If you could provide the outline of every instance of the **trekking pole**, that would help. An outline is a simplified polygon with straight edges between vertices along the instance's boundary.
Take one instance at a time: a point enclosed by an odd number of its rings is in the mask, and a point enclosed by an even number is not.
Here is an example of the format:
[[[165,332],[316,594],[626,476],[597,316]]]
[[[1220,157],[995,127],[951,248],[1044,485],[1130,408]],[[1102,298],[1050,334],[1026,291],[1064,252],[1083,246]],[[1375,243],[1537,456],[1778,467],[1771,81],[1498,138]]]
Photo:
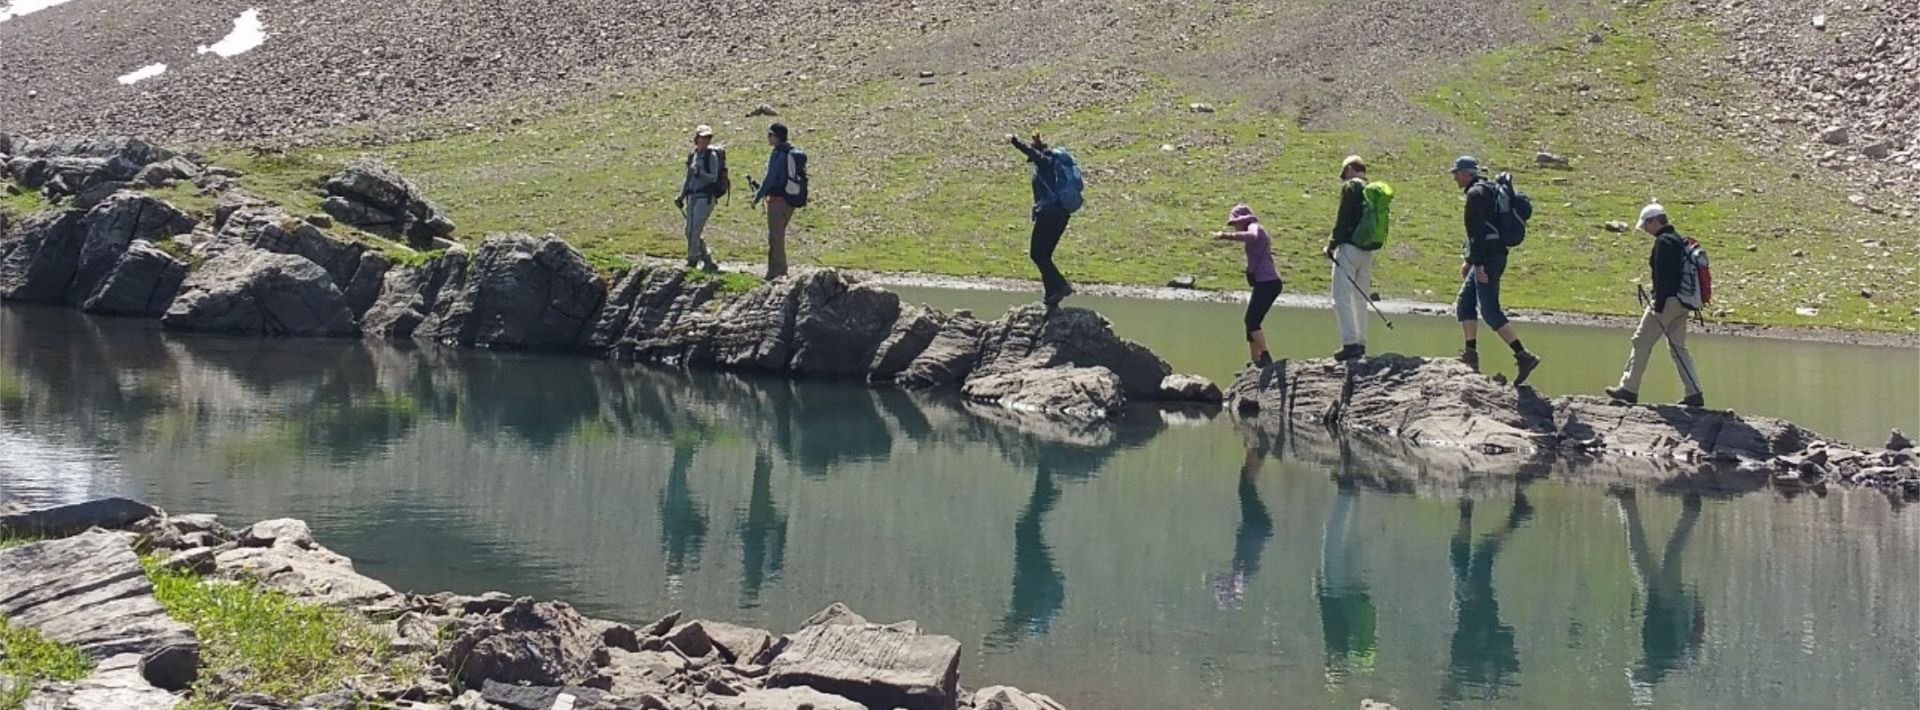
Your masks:
[[[1359,294],[1360,298],[1364,300],[1375,314],[1379,316],[1389,330],[1394,328],[1392,321],[1380,310],[1371,297],[1359,284],[1352,274],[1334,257],[1335,268],[1340,271]]]
[[[1680,356],[1679,346],[1674,343],[1670,332],[1666,327],[1663,320],[1661,311],[1664,304],[1653,304],[1643,285],[1636,284],[1639,299],[1644,307],[1652,312],[1654,319],[1669,347],[1670,354],[1688,382],[1682,384],[1692,384],[1694,391],[1702,390],[1698,379],[1685,364],[1686,360]]]

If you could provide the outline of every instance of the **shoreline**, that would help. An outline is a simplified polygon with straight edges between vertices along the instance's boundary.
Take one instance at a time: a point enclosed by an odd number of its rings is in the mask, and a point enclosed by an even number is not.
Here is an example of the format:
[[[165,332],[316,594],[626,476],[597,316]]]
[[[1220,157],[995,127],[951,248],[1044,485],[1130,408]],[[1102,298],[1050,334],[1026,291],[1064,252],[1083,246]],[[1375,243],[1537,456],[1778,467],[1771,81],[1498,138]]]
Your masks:
[[[773,708],[951,710],[1066,710],[1052,698],[1001,685],[970,691],[960,686],[963,644],[952,637],[922,632],[917,622],[872,623],[836,600],[786,634],[669,612],[648,624],[588,618],[566,603],[489,592],[476,595],[402,592],[355,571],[351,560],[317,543],[305,521],[280,517],[232,530],[209,514],[175,515],[131,499],[112,498],[62,505],[0,509],[0,617],[83,659],[84,676],[67,669],[53,677],[0,678],[0,694],[25,688],[24,707],[171,708],[177,705],[272,708],[394,707],[463,710],[516,710],[646,708],[658,710],[767,710]],[[259,635],[275,654],[339,654],[353,657],[314,676],[256,677],[259,667],[230,667],[246,635]],[[277,606],[300,626],[329,626],[338,645],[327,648],[300,647],[275,637],[306,634],[242,613]],[[209,610],[178,601],[197,593],[239,601]]]

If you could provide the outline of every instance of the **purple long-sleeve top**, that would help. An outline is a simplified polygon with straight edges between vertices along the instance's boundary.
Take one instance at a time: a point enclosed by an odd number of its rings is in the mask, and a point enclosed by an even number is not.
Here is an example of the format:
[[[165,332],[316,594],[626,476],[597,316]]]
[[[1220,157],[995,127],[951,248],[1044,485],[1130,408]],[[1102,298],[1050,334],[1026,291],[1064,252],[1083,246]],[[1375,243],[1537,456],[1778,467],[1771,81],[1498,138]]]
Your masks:
[[[1243,242],[1247,263],[1246,273],[1252,283],[1262,283],[1280,280],[1271,252],[1271,241],[1268,232],[1256,220],[1246,224],[1240,231],[1224,232],[1218,234],[1219,239]]]

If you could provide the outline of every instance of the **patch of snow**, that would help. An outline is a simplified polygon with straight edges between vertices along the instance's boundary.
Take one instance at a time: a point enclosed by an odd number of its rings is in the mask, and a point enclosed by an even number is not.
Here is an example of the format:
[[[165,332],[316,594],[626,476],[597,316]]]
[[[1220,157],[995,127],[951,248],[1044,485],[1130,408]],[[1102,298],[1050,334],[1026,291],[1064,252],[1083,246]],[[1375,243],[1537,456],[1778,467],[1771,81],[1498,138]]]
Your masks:
[[[0,6],[0,23],[8,20],[69,2],[71,0],[14,0]]]
[[[200,45],[197,52],[203,54],[210,52],[224,58],[229,58],[249,51],[261,45],[266,40],[266,34],[257,9],[248,9],[234,20],[234,29],[228,35],[212,45]]]
[[[119,84],[127,85],[158,76],[167,70],[167,65],[163,63],[155,63],[118,77]]]

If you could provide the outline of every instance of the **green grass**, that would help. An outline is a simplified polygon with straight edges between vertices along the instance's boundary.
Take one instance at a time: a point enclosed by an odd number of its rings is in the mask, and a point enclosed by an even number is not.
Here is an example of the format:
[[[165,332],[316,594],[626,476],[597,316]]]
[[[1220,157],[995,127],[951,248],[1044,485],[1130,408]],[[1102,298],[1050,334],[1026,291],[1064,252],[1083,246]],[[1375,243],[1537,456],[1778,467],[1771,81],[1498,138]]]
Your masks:
[[[166,186],[141,188],[144,192],[164,201],[183,211],[203,219],[210,219],[218,199],[217,195],[205,194],[190,182],[174,182]]]
[[[73,647],[51,641],[29,628],[12,626],[7,619],[0,618],[0,678],[10,679],[13,684],[10,689],[0,692],[0,710],[16,710],[24,706],[24,702],[33,684],[44,681],[77,681],[92,671],[93,663]],[[0,547],[4,547],[6,542],[0,540]]]
[[[689,270],[686,280],[692,284],[700,284],[712,281],[719,282],[718,293],[723,295],[740,294],[745,293],[765,283],[764,279],[750,274],[733,272],[709,273],[697,270]]]
[[[222,707],[218,699],[241,693],[262,693],[285,700],[297,700],[313,694],[340,688],[343,679],[371,673],[418,673],[417,659],[393,659],[387,641],[354,617],[343,611],[304,603],[282,593],[260,588],[256,585],[204,579],[196,575],[160,570],[157,559],[147,559],[148,575],[155,587],[155,596],[171,616],[191,626],[202,643],[202,669],[191,699],[181,707],[195,709]]]
[[[25,216],[51,207],[51,205],[39,191],[20,188],[14,183],[7,181],[0,181],[0,211],[6,212],[19,216]],[[19,188],[19,194],[8,194],[8,188]]]
[[[1805,175],[1819,169],[1755,151],[1660,97],[1735,94],[1744,89],[1707,76],[1700,67],[1720,46],[1710,30],[1671,19],[1655,4],[1616,11],[1608,32],[1596,24],[1572,28],[1558,39],[1470,58],[1408,88],[1418,118],[1351,119],[1336,129],[1303,129],[1299,118],[1212,96],[1217,113],[1194,114],[1178,80],[1169,78],[1070,112],[1039,102],[992,102],[1047,78],[1048,69],[1010,68],[944,77],[936,87],[891,80],[842,85],[798,83],[780,109],[813,159],[813,204],[796,216],[789,247],[794,263],[956,275],[1028,278],[1028,170],[1001,134],[1040,130],[1075,151],[1089,172],[1088,207],[1077,216],[1056,257],[1070,277],[1080,281],[1156,285],[1175,275],[1194,274],[1203,288],[1242,288],[1240,251],[1204,238],[1234,202],[1250,202],[1276,237],[1275,255],[1294,292],[1324,292],[1332,277],[1318,253],[1337,208],[1337,164],[1350,152],[1369,157],[1375,178],[1396,184],[1394,239],[1377,266],[1377,289],[1389,296],[1448,301],[1458,284],[1461,200],[1442,168],[1461,152],[1515,173],[1540,210],[1528,243],[1515,255],[1507,288],[1510,305],[1529,309],[1624,314],[1638,310],[1632,284],[1645,278],[1645,238],[1604,232],[1604,222],[1631,219],[1649,197],[1666,201],[1682,231],[1705,241],[1713,255],[1722,318],[1754,323],[1896,331],[1916,329],[1913,223],[1852,208],[1844,191]],[[721,259],[757,260],[764,251],[764,216],[747,208],[745,181],[764,161],[760,119],[721,121],[692,85],[666,84],[587,95],[542,116],[367,150],[401,168],[449,211],[467,242],[498,231],[556,232],[609,272],[634,255],[677,257],[684,250],[675,196],[688,125],[713,122],[728,146],[739,194],[718,209],[707,236]],[[236,153],[223,161],[247,170],[246,187],[276,199],[312,199],[313,181],[361,150],[330,146],[272,159]],[[1539,149],[1573,157],[1572,171],[1536,169],[1531,160]],[[1892,244],[1860,269],[1862,238]],[[1818,319],[1794,314],[1806,304],[1823,308]],[[1547,4],[1534,4],[1529,15],[1545,24]],[[1603,30],[1604,42],[1586,42],[1589,30]]]

